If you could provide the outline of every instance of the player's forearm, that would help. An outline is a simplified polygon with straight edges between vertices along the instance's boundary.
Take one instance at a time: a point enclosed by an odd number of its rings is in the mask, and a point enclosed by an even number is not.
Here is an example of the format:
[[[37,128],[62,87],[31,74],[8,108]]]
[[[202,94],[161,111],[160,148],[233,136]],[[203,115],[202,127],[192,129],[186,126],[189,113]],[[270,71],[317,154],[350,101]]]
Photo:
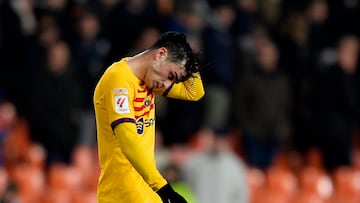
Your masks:
[[[186,81],[177,84],[173,84],[173,85],[170,90],[166,96],[170,98],[181,99],[185,100],[196,101],[200,99],[204,96],[205,93],[201,77],[199,73],[196,73],[195,76],[190,78]]]
[[[122,124],[118,126],[114,129],[117,139],[117,140],[123,153],[127,158],[132,165],[149,185],[154,191],[156,191],[165,185],[167,182],[162,176],[158,170],[157,171],[156,165],[154,159],[149,159],[149,156],[141,145],[140,142],[140,136],[128,132],[135,132],[136,130],[134,125],[130,123],[125,123],[127,124]]]

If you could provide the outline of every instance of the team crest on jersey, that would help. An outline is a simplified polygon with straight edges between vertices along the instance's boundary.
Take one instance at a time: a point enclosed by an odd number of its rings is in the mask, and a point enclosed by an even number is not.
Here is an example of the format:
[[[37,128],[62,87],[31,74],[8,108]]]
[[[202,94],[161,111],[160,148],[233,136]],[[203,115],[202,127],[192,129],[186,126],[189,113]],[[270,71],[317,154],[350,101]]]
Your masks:
[[[143,133],[144,129],[144,120],[142,116],[141,118],[139,118],[136,122],[137,133],[140,135]]]
[[[128,89],[126,88],[114,88],[113,93],[116,94],[128,94]]]
[[[114,101],[115,111],[120,114],[123,114],[130,113],[129,103],[128,96],[124,95],[116,95],[118,96],[114,96]]]
[[[146,100],[145,99],[144,104],[146,107],[150,105],[151,101],[150,100]]]

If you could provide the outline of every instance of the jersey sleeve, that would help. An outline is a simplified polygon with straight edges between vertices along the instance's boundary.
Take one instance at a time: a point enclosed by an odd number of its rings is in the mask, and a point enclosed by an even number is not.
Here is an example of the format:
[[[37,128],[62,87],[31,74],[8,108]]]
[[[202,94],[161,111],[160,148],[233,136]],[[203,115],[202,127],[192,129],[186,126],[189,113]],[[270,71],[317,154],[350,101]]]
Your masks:
[[[168,183],[162,176],[158,170],[157,170],[155,162],[151,159],[148,158],[148,155],[143,148],[139,143],[141,138],[135,133],[136,127],[130,123],[124,123],[117,126],[114,130],[118,143],[120,146],[122,151],[132,165],[149,185],[154,191],[158,190],[166,184]]]
[[[108,110],[108,115],[110,123],[113,130],[118,124],[125,122],[135,122],[134,119],[133,102],[134,94],[132,85],[125,79],[127,78],[123,78],[115,77],[116,73],[108,77],[106,84],[101,87],[104,88],[106,106]]]
[[[204,96],[205,93],[202,80],[200,74],[201,73],[195,73],[194,76],[183,82],[178,83],[174,83],[168,88],[162,92],[161,93],[162,95],[170,98],[179,99],[183,100],[196,101],[200,99]]]
[[[119,146],[122,152],[134,168],[138,172],[154,191],[156,191],[166,184],[167,182],[156,168],[155,160],[151,154],[150,156],[141,144],[141,137],[137,133],[137,131],[133,105],[134,101],[134,87],[124,79],[120,80],[115,77],[108,81],[109,92],[107,101],[108,100],[111,106],[109,116],[109,120]]]

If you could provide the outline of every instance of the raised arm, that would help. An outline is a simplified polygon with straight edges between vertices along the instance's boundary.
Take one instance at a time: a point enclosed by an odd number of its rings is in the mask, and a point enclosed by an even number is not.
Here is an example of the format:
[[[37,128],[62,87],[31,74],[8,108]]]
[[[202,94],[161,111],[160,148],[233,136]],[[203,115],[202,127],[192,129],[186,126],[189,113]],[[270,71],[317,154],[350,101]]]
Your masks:
[[[200,73],[195,73],[194,75],[184,82],[174,83],[171,86],[164,90],[158,90],[157,94],[158,93],[169,98],[170,98],[193,101],[197,101],[203,97],[205,93]]]

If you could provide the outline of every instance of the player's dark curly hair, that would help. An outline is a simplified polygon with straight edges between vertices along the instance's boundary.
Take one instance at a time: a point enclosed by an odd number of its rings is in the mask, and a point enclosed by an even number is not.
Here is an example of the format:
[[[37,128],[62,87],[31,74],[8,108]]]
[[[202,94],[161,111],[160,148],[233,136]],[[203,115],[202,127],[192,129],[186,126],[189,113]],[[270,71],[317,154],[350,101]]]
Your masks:
[[[187,80],[189,78],[194,76],[193,74],[200,71],[200,61],[198,53],[194,53],[186,39],[186,35],[185,34],[173,31],[169,31],[162,34],[158,41],[149,49],[151,50],[156,49],[162,47],[168,48],[169,54],[167,60],[176,63],[181,63],[185,58],[186,62],[185,67],[186,74],[179,82]]]

